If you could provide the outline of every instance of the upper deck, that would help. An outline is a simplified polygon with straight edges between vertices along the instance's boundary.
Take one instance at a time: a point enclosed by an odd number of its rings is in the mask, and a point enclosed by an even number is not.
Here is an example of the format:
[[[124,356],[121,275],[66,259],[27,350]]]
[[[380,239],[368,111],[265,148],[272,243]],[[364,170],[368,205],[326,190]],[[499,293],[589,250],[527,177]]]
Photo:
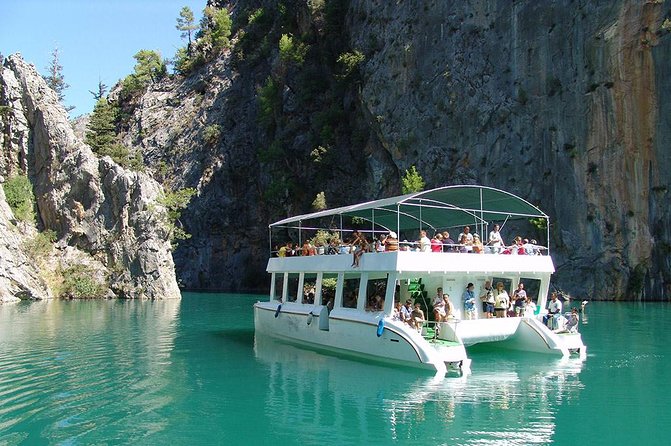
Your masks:
[[[395,252],[369,253],[362,254],[359,268],[352,268],[352,254],[302,256],[281,258],[275,257],[269,259],[267,269],[268,273],[295,272],[308,272],[312,273],[325,272],[403,272],[446,273],[453,272],[478,273],[504,273],[508,272],[523,273],[528,275],[545,274],[551,274],[555,271],[551,257],[547,255],[519,255],[428,252],[406,251]]]

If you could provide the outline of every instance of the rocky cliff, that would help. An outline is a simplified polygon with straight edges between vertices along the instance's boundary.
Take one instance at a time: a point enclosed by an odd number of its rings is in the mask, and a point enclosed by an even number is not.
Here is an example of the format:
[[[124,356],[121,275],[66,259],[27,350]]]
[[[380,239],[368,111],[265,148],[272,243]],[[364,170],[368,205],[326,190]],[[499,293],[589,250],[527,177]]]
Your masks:
[[[0,78],[3,130],[1,144],[3,148],[0,171],[5,180],[18,174],[28,174],[34,192],[37,226],[40,231],[53,231],[57,240],[44,269],[54,271],[84,265],[100,277],[113,295],[132,298],[136,297],[162,299],[180,297],[165,222],[165,210],[156,200],[162,192],[161,186],[145,174],[123,169],[107,157],[99,158],[75,136],[65,111],[34,67],[23,61],[20,55],[12,55],[4,61]],[[26,263],[25,245],[15,240],[29,237],[31,231],[21,231],[13,217],[7,215],[3,194],[0,198],[0,209],[4,209],[0,223],[3,257],[0,267],[0,294],[17,294],[16,287],[28,288],[26,276],[34,278],[35,274]],[[30,286],[34,291],[23,293],[35,298],[48,298],[52,294],[43,284]]]
[[[234,290],[263,288],[268,223],[287,214],[308,211],[317,192],[324,191],[328,205],[333,206],[400,193],[400,178],[407,167],[415,164],[429,187],[474,182],[509,190],[539,205],[552,219],[550,246],[557,266],[556,285],[569,292],[598,299],[668,300],[671,296],[669,183],[670,101],[663,100],[669,95],[670,9],[668,2],[627,0],[532,2],[508,1],[443,2],[435,0],[396,2],[377,0],[286,1],[281,8],[274,1],[214,1],[209,4],[229,7],[234,17],[234,44],[215,61],[182,78],[178,76],[152,86],[135,109],[126,138],[144,149],[153,163],[168,162],[173,183],[199,187],[199,197],[185,215],[185,224],[194,237],[177,250],[176,263],[186,287]],[[280,52],[278,42],[284,33],[305,45],[304,59]],[[220,138],[205,140],[203,131],[212,124],[222,129]],[[507,227],[508,239],[525,228]]]
[[[234,23],[231,48],[183,75],[175,75],[153,84],[130,104],[122,104],[127,115],[121,132],[126,143],[140,149],[154,176],[171,187],[196,187],[199,193],[181,219],[192,238],[181,243],[174,257],[183,285],[193,289],[258,290],[266,288],[267,224],[284,216],[308,211],[317,193],[324,191],[329,207],[398,194],[404,170],[414,164],[430,188],[450,184],[477,183],[502,188],[529,199],[551,216],[551,251],[558,270],[554,284],[573,294],[598,299],[671,299],[671,210],[669,206],[671,117],[670,100],[671,2],[622,0],[532,2],[507,0],[456,2],[434,0],[391,2],[380,0],[238,0],[207,3],[231,9]],[[530,228],[507,226],[503,232],[508,239]]]

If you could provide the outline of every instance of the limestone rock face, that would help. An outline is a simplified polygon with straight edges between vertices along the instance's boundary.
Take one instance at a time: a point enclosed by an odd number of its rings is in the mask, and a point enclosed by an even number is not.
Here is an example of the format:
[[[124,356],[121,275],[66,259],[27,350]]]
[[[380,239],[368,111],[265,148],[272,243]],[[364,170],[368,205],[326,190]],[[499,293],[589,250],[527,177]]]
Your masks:
[[[156,201],[162,190],[159,184],[145,174],[123,169],[107,157],[100,159],[75,135],[64,110],[60,105],[54,92],[49,88],[33,66],[23,61],[20,55],[12,55],[5,60],[2,78],[4,94],[11,106],[8,121],[13,130],[8,141],[3,174],[20,171],[24,161],[36,197],[39,226],[56,232],[59,240],[57,246],[63,249],[68,246],[87,253],[111,271],[111,289],[120,297],[164,299],[180,297],[175,275],[168,234],[165,225],[165,209]]]
[[[52,293],[41,278],[35,266],[23,252],[22,244],[23,240],[22,234],[14,224],[15,220],[11,210],[6,202],[3,188],[0,186],[0,303],[13,302],[22,298],[27,299],[47,299],[52,297]]]

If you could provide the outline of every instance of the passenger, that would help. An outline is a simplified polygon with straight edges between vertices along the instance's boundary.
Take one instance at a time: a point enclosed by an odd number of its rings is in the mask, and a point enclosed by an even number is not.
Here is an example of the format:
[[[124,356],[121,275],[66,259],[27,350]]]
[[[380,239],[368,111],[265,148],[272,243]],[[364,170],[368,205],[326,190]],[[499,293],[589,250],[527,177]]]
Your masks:
[[[385,251],[388,252],[393,252],[398,251],[399,245],[397,235],[394,231],[390,231],[388,236],[385,240]]]
[[[481,240],[480,239],[478,234],[474,234],[473,239],[473,243],[472,252],[475,253],[480,253],[480,254],[484,253],[484,246]]]
[[[510,299],[508,294],[504,287],[503,282],[498,282],[496,289],[494,292],[495,302],[494,310],[495,308],[495,314],[497,318],[503,318],[508,317],[506,313],[508,308],[510,304]]]
[[[427,236],[426,231],[420,229],[419,233],[419,237],[420,237],[418,241],[419,251],[424,252],[430,252],[431,250],[431,242],[429,238]]]
[[[454,316],[454,306],[452,302],[451,302],[449,298],[449,294],[445,293],[443,295],[443,300],[445,305],[446,319],[453,318]]]
[[[450,235],[448,231],[443,231],[442,235],[443,251],[446,252],[451,252],[455,251],[455,242],[450,237]]]
[[[489,239],[486,245],[490,246],[491,252],[497,254],[501,253],[502,248],[505,244],[500,233],[500,228],[498,224],[495,224],[492,230],[489,235]]]
[[[310,245],[309,241],[306,240],[303,244],[301,251],[301,255],[303,256],[307,256],[311,255],[310,253],[311,249],[311,245]]]
[[[532,318],[535,316],[537,307],[536,305],[531,298],[531,297],[527,296],[527,299],[525,308],[524,313],[524,317],[528,317]]]
[[[401,320],[406,323],[413,327],[414,327],[412,317],[412,301],[411,299],[407,299],[405,303],[406,304],[402,306],[400,310]]]
[[[577,331],[577,327],[579,319],[578,310],[576,307],[573,307],[569,316],[568,317],[568,321],[566,325],[566,329],[567,331],[572,333]]]
[[[398,245],[400,245],[399,248],[400,251],[409,251],[410,249],[410,241],[409,243],[407,239],[405,239]]]
[[[548,314],[544,315],[543,321],[550,329],[554,328],[555,324],[555,318],[561,314],[562,308],[562,304],[560,300],[558,300],[556,292],[552,292],[550,302],[548,302]]]
[[[401,321],[401,309],[403,306],[399,300],[398,302],[396,302],[394,307],[392,311],[392,320],[397,321]]]
[[[459,241],[459,252],[464,253],[470,253],[472,250],[472,241],[469,242],[469,240],[466,234],[462,234],[462,235]]]
[[[514,244],[509,247],[511,254],[515,255],[516,254],[520,254],[524,255],[525,253],[523,242],[520,236],[516,236],[514,239]]]
[[[358,230],[354,230],[352,234],[352,238],[350,242],[350,245],[353,251],[353,262],[351,266],[356,268],[360,266],[360,259],[363,254],[367,251],[368,247],[368,242],[364,235],[361,234]]]
[[[435,234],[433,239],[431,239],[431,251],[434,252],[442,252],[443,250],[442,234],[438,232],[438,233]]]
[[[470,232],[470,228],[469,226],[465,226],[462,233],[461,232],[458,238],[461,242],[463,236],[466,236],[466,241],[467,239],[469,245],[472,245],[473,241],[473,236]]]
[[[419,330],[422,326],[425,321],[425,317],[424,312],[423,312],[419,303],[415,303],[414,308],[411,313],[413,325],[415,328]]]
[[[441,322],[446,320],[447,314],[445,308],[445,303],[443,299],[443,288],[439,287],[434,298],[432,303],[433,305],[434,318],[436,322]]]
[[[475,297],[474,288],[474,284],[469,282],[462,296],[464,303],[464,307],[466,319],[471,320],[476,319]]]
[[[494,290],[491,286],[491,280],[486,280],[484,288],[485,293],[479,298],[482,302],[482,311],[486,318],[492,318],[494,315],[494,309],[495,299],[493,293]]]
[[[288,243],[284,245],[279,249],[278,253],[278,257],[283,258],[287,256],[287,250],[290,250],[290,242],[286,242]]]
[[[541,255],[541,251],[539,246],[538,245],[536,240],[534,239],[533,238],[530,242],[533,251],[532,254],[535,255]]]
[[[375,251],[378,252],[384,252],[385,250],[385,244],[387,236],[386,234],[380,234],[380,235],[377,241],[376,239],[375,246]]]
[[[333,237],[329,242],[328,248],[326,253],[330,255],[334,255],[339,253],[339,241],[337,237]]]
[[[514,299],[514,306],[515,316],[519,317],[523,316],[527,301],[527,295],[524,289],[524,284],[520,282],[518,286],[513,295]]]
[[[534,249],[533,245],[528,241],[530,240],[526,238],[523,240],[523,244],[522,246],[524,250],[524,254],[529,255],[533,255],[534,253]]]

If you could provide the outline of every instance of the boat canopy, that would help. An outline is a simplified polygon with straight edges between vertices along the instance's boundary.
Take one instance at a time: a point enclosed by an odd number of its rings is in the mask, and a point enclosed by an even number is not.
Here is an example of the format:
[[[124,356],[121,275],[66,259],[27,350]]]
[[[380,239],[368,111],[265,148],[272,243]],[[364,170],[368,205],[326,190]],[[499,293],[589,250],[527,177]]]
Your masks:
[[[347,206],[287,218],[271,224],[269,228],[290,227],[296,224],[300,227],[311,220],[337,216],[357,217],[389,230],[433,229],[460,226],[473,224],[486,226],[489,222],[511,219],[528,219],[537,218],[548,219],[547,215],[527,201],[513,194],[490,187],[474,185],[461,185],[457,186],[447,186],[429,190]]]

